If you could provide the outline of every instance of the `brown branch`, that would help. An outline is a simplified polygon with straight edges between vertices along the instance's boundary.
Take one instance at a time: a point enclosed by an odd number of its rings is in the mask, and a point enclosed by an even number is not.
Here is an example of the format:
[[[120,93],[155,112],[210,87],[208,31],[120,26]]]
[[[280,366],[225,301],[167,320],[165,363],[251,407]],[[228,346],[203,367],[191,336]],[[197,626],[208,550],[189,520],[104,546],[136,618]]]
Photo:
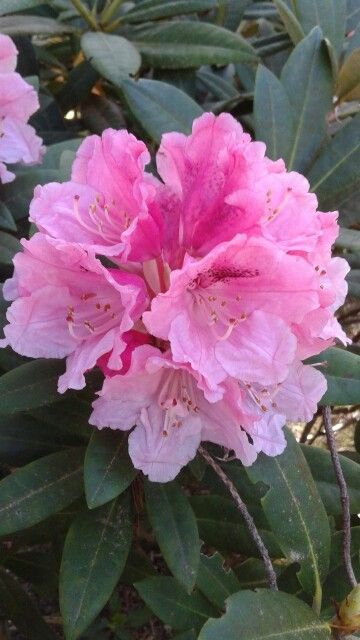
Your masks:
[[[328,405],[323,408],[323,415],[324,425],[326,433],[328,446],[330,451],[337,483],[339,487],[342,507],[343,523],[343,559],[349,583],[354,588],[357,584],[357,580],[352,566],[351,555],[351,531],[350,504],[348,492],[346,483],[341,466],[339,457],[336,446],[336,442],[332,426],[331,410]]]
[[[242,500],[234,484],[226,475],[220,466],[203,447],[199,446],[199,452],[204,458],[224,484],[231,495],[244,520],[248,530],[255,544],[264,563],[267,576],[268,587],[273,590],[278,590],[276,575],[267,549],[262,539],[259,534],[254,521],[245,504]]]

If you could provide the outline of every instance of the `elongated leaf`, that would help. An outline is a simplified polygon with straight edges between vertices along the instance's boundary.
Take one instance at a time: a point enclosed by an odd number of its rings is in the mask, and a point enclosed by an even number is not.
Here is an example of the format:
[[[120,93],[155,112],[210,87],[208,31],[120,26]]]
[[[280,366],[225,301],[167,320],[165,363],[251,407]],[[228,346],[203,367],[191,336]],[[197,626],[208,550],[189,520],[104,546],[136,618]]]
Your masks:
[[[142,22],[192,13],[205,12],[218,7],[218,0],[144,0],[138,3],[121,18],[121,23],[133,23]]]
[[[277,9],[287,31],[292,41],[296,45],[306,36],[296,16],[286,3],[284,0],[274,0],[274,3]]]
[[[124,495],[110,503],[91,511],[86,511],[79,514],[69,529],[65,542],[60,573],[60,606],[64,621],[66,640],[75,640],[89,625],[109,599],[120,577],[126,561],[131,544],[132,528],[130,505],[128,496]]]
[[[197,637],[195,632],[194,630],[190,630],[183,633],[178,634],[175,636],[174,636],[173,640],[196,640]]]
[[[224,559],[217,552],[211,557],[201,554],[199,569],[197,579],[197,586],[203,594],[212,604],[220,609],[224,609],[224,604],[229,595],[233,594],[240,589],[240,584],[234,572],[230,569],[225,569],[224,564]]]
[[[13,416],[6,416],[0,415],[0,459],[5,463],[11,465],[19,466],[45,455],[63,449],[67,449],[81,442],[76,434],[65,433],[49,429],[49,426],[37,420],[26,414],[18,414]]]
[[[234,504],[228,499],[217,496],[210,495],[208,496],[193,496],[190,501],[195,513],[199,530],[200,538],[208,545],[223,553],[235,552],[247,555],[257,556],[258,552],[242,519]],[[282,553],[272,532],[258,527],[260,534],[264,541],[272,557],[281,557]]]
[[[41,551],[22,551],[17,553],[9,553],[2,557],[1,561],[4,566],[9,569],[17,576],[28,583],[30,583],[37,593],[42,597],[52,598],[56,599],[58,590],[58,560],[53,553]]]
[[[329,208],[335,208],[347,199],[360,185],[360,178],[358,170],[358,165],[360,161],[360,115],[357,115],[337,133],[329,143],[323,149],[308,175],[312,190],[318,197],[320,207],[325,209]]]
[[[286,431],[287,446],[285,452],[281,456],[271,457],[261,455],[253,465],[247,469],[250,478],[255,482],[265,483],[269,488],[262,501],[263,508],[273,532],[283,552],[290,561],[299,563],[301,568],[298,574],[299,579],[305,591],[312,595],[321,593],[321,584],[327,573],[329,564],[330,544],[330,531],[326,513],[310,471],[300,447],[291,432]]]
[[[168,566],[181,585],[190,593],[195,583],[200,559],[200,543],[196,519],[187,499],[175,482],[163,484],[147,482],[146,487],[146,502],[148,514],[158,544]]]
[[[121,582],[132,586],[134,583],[151,576],[156,575],[156,572],[148,557],[145,552],[139,549],[131,549],[123,572],[121,578]]]
[[[257,61],[257,55],[248,42],[239,35],[212,24],[203,22],[175,21],[150,28],[135,35],[134,42],[148,63],[155,67],[172,69],[195,67],[204,64],[227,64],[231,62]]]
[[[358,404],[360,391],[360,356],[339,348],[329,348],[314,358],[309,359],[309,362],[325,363],[321,369],[327,380],[328,386],[327,390],[321,401],[322,404],[341,405]]]
[[[249,558],[234,567],[234,570],[241,588],[242,589],[266,588],[268,584],[267,577],[263,561],[256,558]],[[277,574],[277,568],[275,564],[274,569]]]
[[[339,490],[336,479],[330,454],[327,450],[307,445],[300,445],[304,454],[325,507],[328,514],[336,516],[342,514],[342,508]],[[340,455],[340,461],[348,489],[350,500],[350,509],[351,513],[355,514],[360,512],[360,465],[354,461],[350,459]]]
[[[76,448],[68,451],[57,452],[35,461],[5,477],[0,483],[0,537],[33,525],[71,504],[82,492],[82,463],[84,452],[82,448]]]
[[[75,30],[72,27],[54,19],[45,17],[28,15],[14,15],[0,18],[0,32],[11,36],[18,35],[39,35],[45,34],[54,35],[73,32]]]
[[[113,431],[107,429],[102,431],[94,430],[92,435],[85,455],[84,470],[85,492],[88,506],[92,509],[108,502],[122,493],[129,485],[135,477],[137,473],[132,464],[128,452],[128,444],[127,437],[124,433]]]
[[[224,100],[232,98],[238,96],[238,92],[232,84],[226,80],[212,72],[204,70],[202,70],[197,73],[197,76],[208,90],[217,98],[220,100]]]
[[[159,143],[163,133],[176,130],[185,133],[189,133],[194,119],[202,114],[202,109],[188,96],[183,92],[175,87],[159,81],[142,79],[137,82],[129,80],[124,81],[121,88],[123,96],[132,114],[145,130],[155,141]]]
[[[9,231],[16,231],[17,229],[15,222],[11,213],[7,206],[6,206],[4,202],[0,202],[0,228]]]
[[[338,531],[333,535],[331,545],[330,568],[327,578],[324,584],[323,593],[323,600],[324,606],[333,605],[333,601],[341,602],[349,592],[349,584],[344,565],[343,556],[343,535],[342,531]],[[360,580],[360,556],[359,552],[360,546],[360,527],[351,527],[351,548],[350,552],[353,568],[357,579]]]
[[[322,41],[322,34],[319,28],[314,28],[309,35],[300,42],[290,56],[283,68],[281,76],[281,81],[284,86],[291,104],[295,126],[292,142],[291,152],[289,157],[288,168],[303,172],[310,166],[326,135],[326,115],[331,110],[333,89],[332,82],[332,72],[329,58],[326,47]]]
[[[229,597],[227,601],[227,610],[224,616],[219,620],[209,620],[201,630],[198,640],[218,640],[223,638],[229,640],[331,640],[330,628],[328,624],[318,619],[308,606],[293,596],[279,591],[275,592],[260,589],[255,591],[241,591]]]
[[[0,16],[7,14],[10,14],[25,10],[34,8],[39,5],[44,4],[44,0],[0,0]]]
[[[138,70],[141,64],[141,57],[137,49],[126,39],[117,35],[106,34],[99,32],[86,32],[81,39],[81,46],[85,55],[94,68],[105,78],[118,85],[121,84],[122,80],[130,75],[134,75]]]
[[[358,25],[360,21],[360,7],[357,0],[347,0],[346,15],[346,32],[349,32],[355,29]]]
[[[191,628],[199,629],[210,616],[214,616],[217,612],[209,602],[196,590],[190,595],[181,587],[175,579],[170,577],[157,576],[148,578],[134,584],[141,597],[152,611],[165,623],[177,630],[185,630]]]
[[[24,634],[27,640],[57,640],[58,637],[44,621],[40,613],[30,598],[17,581],[2,569],[0,569],[0,599],[2,612],[5,616],[13,621],[20,633]]]
[[[335,245],[338,247],[348,249],[355,252],[360,252],[360,231],[353,229],[340,228],[340,232],[338,237],[335,242]]]
[[[60,361],[52,359],[47,360],[43,359],[39,359],[24,364],[2,375],[0,379],[0,413],[10,414],[36,408],[53,402],[61,398],[57,391],[57,383],[59,376],[64,372],[64,363]]]
[[[254,111],[256,138],[265,142],[267,147],[267,156],[275,160],[276,159],[282,158],[286,161],[289,156],[293,138],[294,124],[290,102],[283,86],[274,74],[265,67],[260,65],[257,72],[256,77],[254,104]]]
[[[340,56],[345,34],[346,0],[302,0],[299,2],[293,2],[293,0],[287,0],[289,6],[293,7],[295,15],[307,35],[314,27],[319,26],[326,38],[330,41],[336,52],[337,56]]]
[[[61,107],[65,112],[76,107],[79,103],[88,98],[94,85],[99,77],[98,73],[89,61],[85,60],[73,68],[68,75],[67,81],[58,93],[57,98]]]

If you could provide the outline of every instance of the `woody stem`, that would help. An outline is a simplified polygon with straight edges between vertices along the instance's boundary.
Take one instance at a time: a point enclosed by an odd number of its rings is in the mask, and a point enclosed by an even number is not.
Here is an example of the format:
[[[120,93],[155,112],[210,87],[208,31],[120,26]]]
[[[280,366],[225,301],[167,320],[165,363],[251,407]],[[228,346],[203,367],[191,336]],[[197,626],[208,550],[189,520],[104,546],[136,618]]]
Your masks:
[[[231,495],[246,524],[248,530],[255,544],[264,563],[269,588],[273,590],[278,590],[276,574],[273,567],[268,551],[258,531],[254,521],[245,504],[241,498],[234,484],[226,475],[220,466],[202,446],[199,447],[199,452],[211,467],[226,487]]]
[[[352,564],[351,555],[351,530],[350,507],[349,496],[346,483],[341,466],[339,456],[337,451],[335,438],[332,426],[331,410],[328,405],[323,408],[323,418],[327,441],[331,456],[337,483],[339,487],[342,507],[343,523],[343,559],[349,583],[353,587],[357,586],[357,582]]]

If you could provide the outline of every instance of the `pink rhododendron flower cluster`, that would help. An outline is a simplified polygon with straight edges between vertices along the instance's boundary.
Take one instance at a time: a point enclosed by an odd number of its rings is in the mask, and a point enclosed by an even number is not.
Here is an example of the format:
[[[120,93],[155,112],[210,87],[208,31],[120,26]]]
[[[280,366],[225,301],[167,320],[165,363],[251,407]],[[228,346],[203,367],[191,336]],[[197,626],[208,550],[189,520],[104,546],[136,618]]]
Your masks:
[[[38,97],[35,91],[15,70],[17,62],[17,50],[11,38],[4,34],[0,34],[0,184],[10,182],[15,179],[15,174],[9,171],[5,165],[15,163],[33,164],[40,161],[43,153],[42,140],[36,134],[34,128],[27,123],[29,118],[39,107]]]
[[[347,262],[331,256],[331,247],[338,233],[337,212],[317,212],[317,200],[303,176],[285,170],[284,162],[266,159],[264,143],[253,142],[230,115],[205,114],[194,122],[191,135],[172,133],[164,135],[157,156],[158,179],[144,171],[150,157],[145,145],[126,131],[106,130],[101,137],[92,135],[81,144],[73,165],[71,180],[65,184],[52,183],[36,189],[29,216],[39,230],[15,258],[15,272],[4,288],[6,299],[11,300],[4,342],[21,354],[34,357],[66,358],[66,372],[59,379],[59,391],[85,386],[84,372],[98,365],[106,378],[94,404],[91,425],[130,431],[129,450],[134,465],[155,481],[169,481],[193,458],[202,439],[231,449],[246,466],[252,464],[260,451],[272,456],[281,453],[286,445],[282,429],[286,421],[310,421],[327,386],[322,372],[301,362],[339,340],[345,343],[347,339],[333,314],[346,296]]]

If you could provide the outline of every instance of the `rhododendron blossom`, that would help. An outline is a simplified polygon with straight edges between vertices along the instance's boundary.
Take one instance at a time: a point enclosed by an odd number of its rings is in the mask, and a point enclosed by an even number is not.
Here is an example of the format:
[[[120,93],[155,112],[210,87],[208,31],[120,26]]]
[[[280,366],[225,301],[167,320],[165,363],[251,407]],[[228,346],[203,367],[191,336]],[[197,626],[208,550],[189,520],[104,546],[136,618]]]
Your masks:
[[[97,365],[105,377],[89,422],[97,427],[129,431],[129,451],[134,465],[155,481],[169,481],[194,457],[201,441],[210,441],[230,450],[246,465],[252,464],[260,451],[273,456],[282,453],[286,443],[283,432],[285,421],[310,421],[327,386],[322,372],[301,361],[324,350],[337,339],[346,344],[347,339],[333,313],[345,301],[347,262],[331,256],[331,247],[338,234],[337,213],[317,212],[317,200],[304,176],[286,171],[283,161],[274,162],[265,157],[265,144],[253,141],[230,115],[205,114],[194,122],[192,134],[165,133],[156,158],[159,179],[144,171],[150,158],[145,145],[127,132],[108,129],[100,136],[90,136],[79,148],[69,182],[38,187],[31,205],[31,219],[40,230],[28,241],[23,241],[24,251],[15,257],[15,275],[4,286],[5,297],[10,301],[4,344],[29,357],[67,357],[67,369],[59,381],[59,391],[85,386],[84,373]]]
[[[39,107],[39,101],[35,90],[15,71],[17,60],[17,49],[9,36],[0,33],[0,183],[6,183],[12,181],[16,175],[7,169],[7,164],[17,163],[32,164],[39,162],[44,151],[41,138],[36,135],[34,128],[27,123],[28,119]]]

